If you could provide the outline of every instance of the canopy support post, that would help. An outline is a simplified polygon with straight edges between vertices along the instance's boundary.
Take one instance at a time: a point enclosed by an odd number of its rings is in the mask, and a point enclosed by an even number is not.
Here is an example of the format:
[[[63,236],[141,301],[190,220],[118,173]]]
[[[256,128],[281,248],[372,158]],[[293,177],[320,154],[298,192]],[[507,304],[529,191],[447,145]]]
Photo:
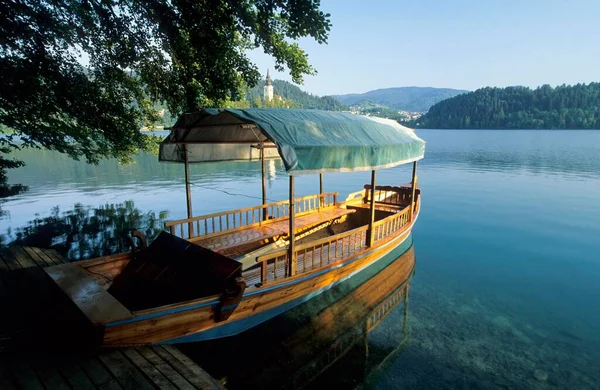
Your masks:
[[[192,219],[192,208],[191,191],[190,184],[189,161],[187,144],[184,144],[183,147],[184,153],[185,175],[186,191],[187,211],[187,215],[188,219]],[[193,223],[190,221],[188,224],[188,232],[189,238],[193,238]]]
[[[266,191],[267,193],[266,182],[266,171],[265,154],[264,143],[261,142],[260,145],[261,168],[262,176],[262,197],[263,213],[262,217],[265,222],[268,218],[268,210],[265,206],[267,202]]]
[[[375,198],[376,176],[376,171],[372,170],[371,178],[370,201],[370,215],[369,226],[367,234],[367,246],[372,248],[374,241],[374,231],[375,209]]]
[[[323,174],[324,173],[320,173],[319,176],[319,194],[322,195],[324,193]],[[323,206],[324,202],[324,200],[322,196],[321,196],[319,198],[319,208],[321,208]]]
[[[294,176],[290,175],[289,186],[289,236],[288,259],[288,276],[294,276],[296,272],[295,245],[295,194],[294,196],[295,187]]]
[[[416,204],[415,200],[415,196],[417,183],[417,162],[416,160],[413,164],[413,168],[411,186],[411,191],[410,220],[412,223],[414,216],[415,204]]]

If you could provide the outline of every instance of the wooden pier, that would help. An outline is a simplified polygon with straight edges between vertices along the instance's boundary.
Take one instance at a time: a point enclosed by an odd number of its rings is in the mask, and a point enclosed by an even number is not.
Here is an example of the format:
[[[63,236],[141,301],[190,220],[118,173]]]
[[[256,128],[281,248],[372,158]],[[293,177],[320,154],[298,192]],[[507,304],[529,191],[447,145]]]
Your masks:
[[[218,382],[174,346],[159,346],[118,349],[92,350],[87,348],[91,335],[83,317],[73,309],[72,304],[50,280],[41,268],[66,262],[56,251],[29,247],[15,246],[0,249],[0,341],[0,389],[219,389],[223,388]]]

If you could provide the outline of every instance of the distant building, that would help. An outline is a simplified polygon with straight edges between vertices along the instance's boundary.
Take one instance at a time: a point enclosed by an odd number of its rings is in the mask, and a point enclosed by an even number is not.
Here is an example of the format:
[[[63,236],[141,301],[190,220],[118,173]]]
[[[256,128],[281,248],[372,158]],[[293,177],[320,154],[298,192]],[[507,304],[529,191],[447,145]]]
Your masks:
[[[266,84],[264,88],[264,100],[265,102],[269,102],[273,100],[274,92],[273,88],[272,81],[269,74],[269,70],[267,70],[266,80]]]

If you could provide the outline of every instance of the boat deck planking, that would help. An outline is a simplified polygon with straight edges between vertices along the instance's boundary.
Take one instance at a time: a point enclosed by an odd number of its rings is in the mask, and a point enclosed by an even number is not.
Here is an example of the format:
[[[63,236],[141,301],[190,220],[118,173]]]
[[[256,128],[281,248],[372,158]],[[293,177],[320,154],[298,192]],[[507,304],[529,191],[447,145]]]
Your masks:
[[[29,247],[14,246],[0,249],[0,309],[3,314],[0,324],[0,389],[213,389],[223,389],[217,381],[174,346],[160,346],[93,351],[81,349],[81,345],[71,347],[56,340],[58,330],[48,326],[54,322],[48,319],[52,316],[63,319],[57,327],[64,326],[67,321],[81,319],[73,313],[73,304],[64,297],[41,268],[66,263],[56,251]],[[67,335],[77,342],[81,340],[69,327]]]
[[[261,243],[266,243],[271,240],[275,240],[280,236],[287,236],[289,231],[289,220],[286,218],[257,226],[244,227],[233,230],[209,238],[197,237],[190,240],[194,243],[231,257],[240,254],[235,248],[244,244]],[[340,218],[354,212],[354,210],[343,208],[330,208],[297,217],[295,224],[297,233],[328,221]]]

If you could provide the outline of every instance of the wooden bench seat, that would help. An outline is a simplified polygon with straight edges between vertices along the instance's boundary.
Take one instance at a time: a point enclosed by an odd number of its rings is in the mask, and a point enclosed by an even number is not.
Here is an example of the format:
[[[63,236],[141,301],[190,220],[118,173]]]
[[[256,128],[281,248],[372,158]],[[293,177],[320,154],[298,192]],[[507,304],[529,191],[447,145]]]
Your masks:
[[[76,265],[71,263],[68,263],[49,267],[43,269],[46,273],[60,288],[78,308],[82,311],[92,324],[99,325],[121,319],[129,318],[133,317],[132,313],[114,297],[91,278],[86,272]]]
[[[283,235],[288,235],[289,229],[289,219],[285,219],[269,222],[259,226],[254,226],[241,229],[228,233],[226,232],[216,237],[202,238],[204,237],[198,237],[192,240],[195,243],[204,247],[209,248],[217,252],[223,252],[233,247],[246,244],[269,241]],[[296,231],[301,231],[322,223],[353,213],[356,210],[343,208],[331,208],[320,211],[296,217],[295,223]]]

